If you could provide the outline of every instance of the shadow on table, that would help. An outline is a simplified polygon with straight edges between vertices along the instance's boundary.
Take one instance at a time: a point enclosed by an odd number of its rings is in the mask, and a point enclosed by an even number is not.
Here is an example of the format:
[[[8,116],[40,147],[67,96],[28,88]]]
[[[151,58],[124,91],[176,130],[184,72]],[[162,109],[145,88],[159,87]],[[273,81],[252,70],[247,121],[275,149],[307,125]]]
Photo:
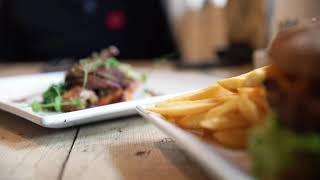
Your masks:
[[[205,180],[209,179],[209,178],[202,168],[196,163],[188,158],[185,153],[181,151],[173,141],[168,138],[164,138],[157,142],[149,142],[141,143],[125,144],[115,145],[110,148],[110,155],[112,158],[113,165],[114,165],[124,179],[136,180],[143,179],[150,179],[157,180],[170,179],[181,180],[190,179]]]
[[[63,134],[63,132],[68,131],[68,129],[63,129],[61,130],[44,128],[40,126],[30,122],[27,120],[11,114],[0,110],[0,139],[1,143],[16,149],[26,148],[24,147],[28,146],[32,146],[48,144],[48,141],[46,141],[46,138],[50,138],[54,135],[56,139],[57,134]]]
[[[154,143],[156,147],[160,150],[163,155],[167,157],[167,159],[171,161],[171,163],[175,165],[181,172],[185,173],[188,178],[191,179],[199,179],[203,180],[210,179],[207,174],[201,167],[198,163],[189,158],[189,156],[182,151],[177,145],[172,138],[165,138],[158,142]]]
[[[188,179],[205,180],[209,179],[205,172],[201,168],[198,164],[187,158],[184,153],[179,150],[174,143],[166,143],[166,145],[163,144],[154,146],[149,144],[145,144],[119,145],[115,146],[110,149],[110,155],[111,155],[113,164],[119,172],[124,179],[137,180],[142,179],[146,179],[161,180],[168,179],[183,180]]]

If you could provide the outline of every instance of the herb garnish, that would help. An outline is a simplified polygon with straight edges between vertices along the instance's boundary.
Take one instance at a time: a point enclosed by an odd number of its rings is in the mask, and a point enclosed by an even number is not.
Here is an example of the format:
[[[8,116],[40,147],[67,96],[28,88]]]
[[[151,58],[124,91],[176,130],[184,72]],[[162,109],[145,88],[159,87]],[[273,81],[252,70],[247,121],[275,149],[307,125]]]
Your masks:
[[[32,110],[35,112],[39,112],[44,110],[48,110],[49,109],[54,108],[55,111],[60,112],[62,111],[62,107],[65,106],[70,106],[81,107],[82,105],[81,101],[78,98],[77,100],[64,102],[49,103],[49,104],[40,103],[36,101],[33,102],[31,106],[32,106]]]
[[[62,112],[62,107],[67,106],[72,106],[81,107],[82,105],[81,101],[78,99],[71,101],[63,101],[63,96],[62,96],[65,91],[63,84],[53,84],[55,85],[50,86],[47,91],[43,94],[43,103],[38,103],[40,102],[35,101],[31,104],[32,110],[35,112],[39,112],[45,110],[53,110],[58,112]]]
[[[147,80],[147,76],[148,75],[139,73],[132,68],[133,67],[128,64],[122,63],[117,60],[116,58],[112,57],[111,58],[101,59],[97,59],[94,61],[93,61],[89,59],[83,59],[79,62],[82,66],[82,70],[84,74],[83,88],[86,88],[87,83],[88,79],[88,75],[96,70],[100,67],[104,67],[103,66],[110,69],[112,68],[116,68],[123,72],[124,73],[129,77],[140,81],[142,82],[146,82]]]

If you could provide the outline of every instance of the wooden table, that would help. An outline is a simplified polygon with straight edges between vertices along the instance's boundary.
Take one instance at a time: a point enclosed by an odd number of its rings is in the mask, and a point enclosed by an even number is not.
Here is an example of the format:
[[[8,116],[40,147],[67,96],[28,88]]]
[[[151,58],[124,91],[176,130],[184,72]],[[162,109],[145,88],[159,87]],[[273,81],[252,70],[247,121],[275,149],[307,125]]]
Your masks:
[[[165,135],[155,127],[138,116],[124,118],[101,122],[65,129],[47,129],[33,124],[23,119],[2,111],[0,111],[0,180],[65,180],[70,179],[80,180],[91,179],[96,180],[105,179],[109,180],[116,179],[158,180],[171,179],[209,179],[201,167],[188,156],[175,144],[174,140]],[[198,84],[209,82],[210,77],[202,74],[210,74],[223,77],[239,74],[249,70],[250,66],[236,68],[212,70],[204,72],[194,71],[183,72],[175,70],[169,65],[153,68],[143,65],[138,65],[141,70],[146,72],[154,78],[156,88],[165,89],[169,86],[170,91],[177,91],[184,90],[180,87],[198,88]],[[42,70],[43,64],[31,63],[33,64],[0,64],[0,76],[36,73]],[[180,78],[186,78],[195,77],[190,79],[193,83],[183,84],[175,83],[167,84],[171,79]],[[208,79],[200,82],[205,77]]]

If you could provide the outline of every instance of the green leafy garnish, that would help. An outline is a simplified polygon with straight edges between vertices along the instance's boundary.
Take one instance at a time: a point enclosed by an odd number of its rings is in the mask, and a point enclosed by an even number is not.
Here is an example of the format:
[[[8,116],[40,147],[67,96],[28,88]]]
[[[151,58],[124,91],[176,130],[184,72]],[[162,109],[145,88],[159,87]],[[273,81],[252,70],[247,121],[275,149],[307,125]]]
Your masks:
[[[62,107],[67,106],[71,106],[83,108],[84,106],[82,102],[78,99],[71,101],[65,101],[61,102],[58,99],[56,103],[52,103],[46,104],[40,103],[36,101],[33,102],[31,106],[33,111],[35,112],[39,112],[45,110],[49,110],[53,108],[54,108],[54,111],[58,112],[62,112]]]
[[[115,68],[119,67],[122,63],[119,62],[116,58],[112,57],[113,58],[108,58],[105,62],[105,66],[108,68]]]
[[[79,99],[78,99],[71,101],[63,101],[63,97],[62,96],[65,91],[64,86],[61,84],[55,84],[51,86],[50,86],[47,91],[44,92],[43,97],[43,101],[42,103],[35,101],[31,104],[31,107],[34,112],[39,112],[45,110],[50,110],[58,112],[62,112],[62,107],[67,106],[69,106],[82,107],[83,105]]]
[[[62,97],[61,96],[57,96],[55,99],[54,103],[54,107],[55,111],[59,112],[63,111],[61,110],[62,102]]]
[[[250,138],[249,143],[249,153],[253,160],[253,170],[254,174],[258,177],[264,177],[267,179],[274,179],[277,177],[278,173],[287,168],[291,165],[295,163],[295,156],[297,152],[314,153],[320,154],[320,135],[316,134],[298,134],[293,132],[286,128],[281,126],[276,116],[272,115],[267,121],[265,125],[254,130]]]
[[[61,96],[65,91],[63,84],[53,84],[55,85],[51,85],[48,89],[48,90],[45,91],[43,95],[43,103],[47,104],[48,103],[52,103],[54,102],[56,97],[61,97]]]
[[[42,108],[41,103],[40,103],[36,101],[34,101],[31,105],[32,109],[34,112],[38,112],[42,111]]]

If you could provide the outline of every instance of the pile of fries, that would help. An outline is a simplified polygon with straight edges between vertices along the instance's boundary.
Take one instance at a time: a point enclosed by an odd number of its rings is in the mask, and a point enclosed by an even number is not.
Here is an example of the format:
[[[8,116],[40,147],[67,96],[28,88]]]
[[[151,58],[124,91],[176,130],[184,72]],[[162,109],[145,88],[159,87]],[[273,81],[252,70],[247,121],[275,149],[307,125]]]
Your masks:
[[[269,67],[264,67],[242,75],[228,79],[218,81],[218,83],[190,94],[177,97],[157,104],[153,107],[149,108],[150,111],[158,113],[165,117],[169,121],[175,123],[183,128],[192,130],[204,136],[212,137],[218,142],[228,147],[235,148],[244,148],[247,143],[247,137],[248,133],[251,128],[260,124],[263,122],[270,109],[266,99],[266,93],[262,83],[266,77],[266,72]]]

